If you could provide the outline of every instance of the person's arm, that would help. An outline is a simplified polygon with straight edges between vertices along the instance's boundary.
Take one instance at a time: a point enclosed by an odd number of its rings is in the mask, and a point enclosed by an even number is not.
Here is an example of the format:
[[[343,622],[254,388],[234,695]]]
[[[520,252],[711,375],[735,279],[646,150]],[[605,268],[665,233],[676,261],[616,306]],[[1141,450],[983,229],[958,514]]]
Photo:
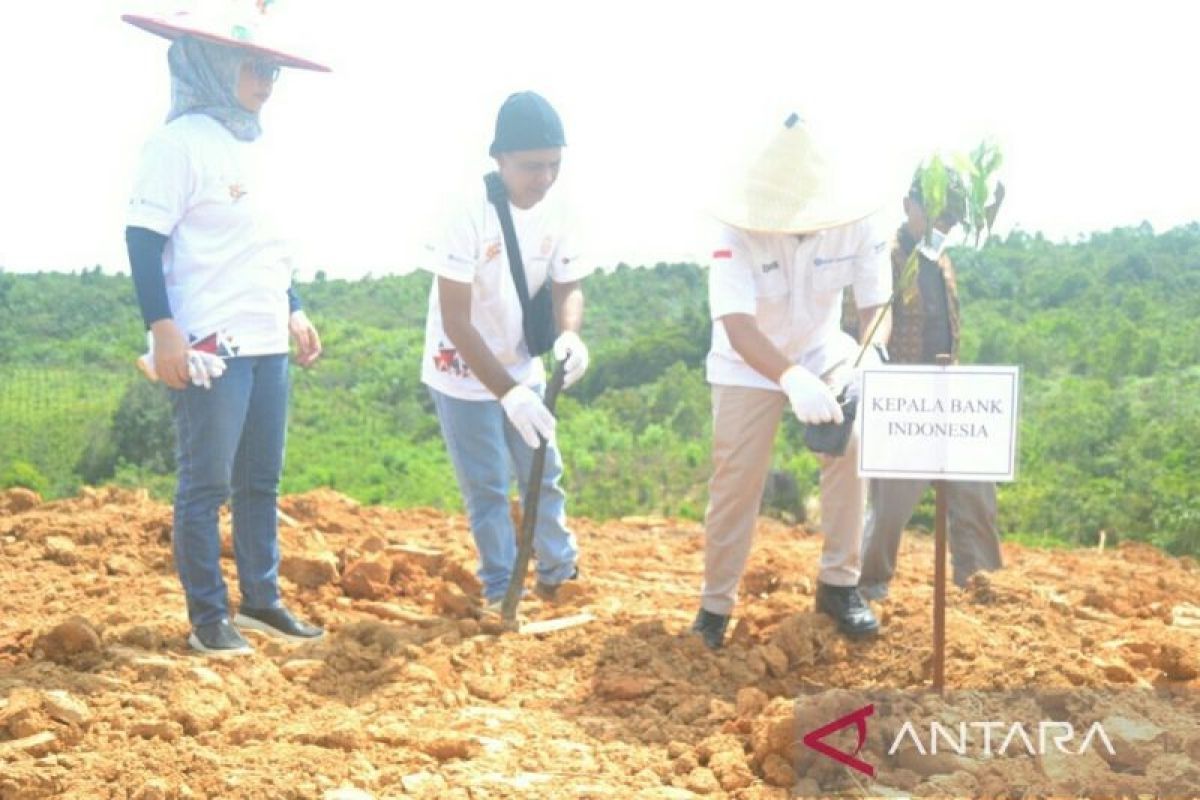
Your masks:
[[[857,313],[859,322],[860,344],[868,344],[868,335],[870,343],[881,346],[885,348],[890,338],[892,327],[892,316],[888,311],[889,303],[882,304],[858,309]],[[882,320],[879,321],[878,328],[873,327],[882,315]],[[874,334],[870,334],[874,328]]]
[[[317,330],[305,312],[299,295],[293,284],[289,286],[287,292],[289,311],[288,329],[297,346],[296,361],[300,366],[306,368],[315,363],[322,353],[322,344]]]
[[[789,361],[760,329],[753,315],[742,313],[734,313],[719,318],[717,322],[723,325],[732,347],[748,365],[773,382],[778,383],[783,373],[793,365]]]
[[[584,311],[584,298],[581,281],[576,280],[571,282],[560,283],[556,281],[551,281],[553,302],[558,329],[563,332],[571,331],[577,334],[581,331]]]
[[[438,276],[438,289],[443,328],[466,365],[481,383],[498,398],[502,398],[517,385],[508,372],[488,347],[471,321],[472,284],[458,281]]]
[[[580,380],[586,372],[590,362],[590,354],[588,348],[579,335],[582,325],[584,301],[581,280],[571,280],[561,283],[552,280],[552,296],[559,333],[553,347],[553,353],[556,360],[561,362],[564,373],[564,388],[569,388]]]
[[[569,389],[584,377],[590,364],[590,351],[581,336],[584,308],[582,281],[592,273],[593,265],[586,255],[586,248],[579,219],[568,211],[564,221],[563,230],[551,259],[550,268],[553,307],[559,333],[553,345],[553,356],[564,371],[563,389]]]
[[[191,206],[199,182],[189,152],[184,144],[160,131],[148,140],[142,151],[135,174],[126,216],[126,239],[135,286],[144,321],[153,335],[154,371],[171,389],[183,390],[190,381],[188,366],[188,343],[186,335],[173,320],[167,297],[163,269],[163,253],[169,237]]]
[[[732,229],[724,227],[709,270],[709,302],[714,324],[722,324],[731,347],[750,367],[781,387],[798,419],[807,424],[842,421],[842,413],[833,394],[820,378],[801,365],[793,365],[759,328],[756,317],[757,300],[753,275],[753,259],[742,236]]]
[[[145,228],[130,225],[126,230],[126,241],[135,291],[144,323],[153,335],[154,371],[169,387],[179,390],[184,389],[189,381],[186,337],[173,320],[167,295],[162,263],[162,258],[168,237]]]
[[[542,441],[553,440],[556,420],[533,389],[515,382],[487,345],[471,321],[472,284],[438,276],[438,290],[443,329],[472,373],[497,397],[507,417],[529,447],[537,449]]]
[[[709,303],[713,324],[723,326],[731,347],[749,366],[776,384],[783,372],[791,366],[790,362],[758,327],[756,316],[758,303],[754,275],[754,258],[751,252],[751,245],[740,231],[726,226],[720,227],[708,273]]]
[[[497,398],[501,400],[518,385],[484,340],[472,322],[472,305],[473,289],[485,242],[484,231],[488,226],[488,219],[496,215],[488,202],[479,197],[472,201],[471,208],[454,210],[447,218],[445,228],[440,240],[433,248],[438,257],[433,272],[435,277],[443,330],[472,374]],[[508,271],[507,260],[501,257],[499,266]],[[497,220],[496,239],[500,238]]]
[[[805,424],[839,423],[843,422],[843,414],[832,391],[820,378],[801,365],[793,365],[788,360],[759,328],[753,316],[741,313],[726,315],[717,321],[724,325],[731,345],[744,361],[761,374],[780,385],[786,395],[798,419]]]
[[[288,328],[290,334],[296,342],[297,349],[296,356],[296,363],[305,368],[312,366],[322,353],[323,349],[318,331],[302,309],[298,309],[289,314]]]
[[[130,226],[125,229],[125,236],[135,292],[145,326],[148,331],[156,321],[172,318],[167,294],[162,259],[168,237],[149,229]]]
[[[888,237],[880,219],[876,216],[861,222],[862,238],[855,262],[853,293],[859,324],[859,343],[877,345],[886,353],[886,346],[892,330],[892,315],[889,310],[894,281],[893,268]],[[868,359],[878,362],[875,347],[869,347],[861,362],[868,363]]]

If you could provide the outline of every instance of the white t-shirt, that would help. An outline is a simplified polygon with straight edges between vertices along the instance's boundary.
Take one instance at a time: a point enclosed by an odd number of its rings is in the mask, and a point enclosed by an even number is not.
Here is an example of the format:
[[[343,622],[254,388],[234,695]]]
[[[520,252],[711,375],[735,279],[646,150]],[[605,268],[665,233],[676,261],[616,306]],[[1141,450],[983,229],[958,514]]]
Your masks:
[[[442,241],[434,247],[434,279],[429,298],[425,347],[422,362],[422,382],[439,392],[458,399],[477,401],[497,399],[472,373],[443,329],[437,277],[472,284],[471,322],[494,355],[517,383],[534,386],[546,381],[541,359],[530,357],[524,339],[522,309],[510,269],[499,219],[480,179],[478,190],[470,192],[458,212],[451,217]],[[579,256],[578,239],[562,197],[552,191],[530,210],[510,206],[531,297],[550,279],[562,284],[582,280],[592,271]]]
[[[125,221],[130,226],[146,228],[169,237],[162,259],[172,317],[193,342],[215,334],[230,345],[228,354],[245,356],[287,353],[288,349],[288,289],[291,279],[290,252],[285,241],[271,227],[255,171],[258,144],[237,140],[217,120],[202,114],[187,114],[162,127],[144,144]]]
[[[855,354],[856,343],[839,328],[844,288],[852,285],[856,305],[860,309],[887,303],[893,286],[887,236],[875,218],[870,218],[810,234],[801,239],[795,235],[753,233],[722,225],[709,269],[709,301],[713,323],[712,344],[707,360],[707,379],[714,384],[779,390],[779,386],[748,365],[732,347],[720,317],[740,313],[754,316],[759,328],[791,363],[799,364],[819,376]]]

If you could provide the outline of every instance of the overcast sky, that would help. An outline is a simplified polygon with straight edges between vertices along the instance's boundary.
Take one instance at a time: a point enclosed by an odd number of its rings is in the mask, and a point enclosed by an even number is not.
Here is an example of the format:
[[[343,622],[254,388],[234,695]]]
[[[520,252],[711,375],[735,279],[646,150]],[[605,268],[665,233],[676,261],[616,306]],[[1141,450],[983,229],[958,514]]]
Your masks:
[[[558,107],[568,132],[562,185],[587,217],[592,254],[602,265],[700,259],[710,251],[705,203],[729,165],[741,159],[794,109],[833,132],[846,149],[878,163],[880,184],[898,203],[916,161],[932,150],[965,149],[989,134],[1004,148],[1009,197],[999,225],[1064,238],[1148,220],[1158,231],[1200,218],[1200,119],[1195,82],[1200,75],[1199,14],[1192,3],[1003,2],[696,2],[607,0],[603,2],[325,0],[277,0],[271,12],[308,54],[335,67],[330,76],[286,70],[263,116],[267,153],[281,212],[295,235],[302,277],[321,267],[338,277],[406,271],[421,264],[442,208],[489,167],[486,155],[497,106],[511,90],[536,89]],[[0,131],[0,268],[11,271],[91,267],[124,271],[123,208],[140,144],[161,122],[169,104],[165,41],[119,22],[120,13],[161,6],[135,0],[6,1],[0,11],[0,70],[5,108]]]

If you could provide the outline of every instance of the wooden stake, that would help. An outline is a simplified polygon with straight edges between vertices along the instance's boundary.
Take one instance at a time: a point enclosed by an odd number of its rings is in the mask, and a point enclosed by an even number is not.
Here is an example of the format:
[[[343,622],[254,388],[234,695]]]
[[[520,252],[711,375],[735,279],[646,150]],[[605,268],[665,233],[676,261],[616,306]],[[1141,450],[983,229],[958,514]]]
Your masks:
[[[566,617],[542,620],[526,623],[520,626],[519,633],[527,635],[537,635],[551,633],[583,625],[595,620],[594,614],[586,613],[581,613]]]
[[[933,646],[932,682],[934,690],[940,695],[944,692],[945,652],[945,603],[946,587],[947,509],[944,481],[934,481],[936,513],[935,534]]]
[[[944,693],[945,666],[945,612],[947,533],[948,513],[944,481],[934,481],[936,515],[935,520],[934,608],[933,617],[933,650],[932,679],[933,689],[940,695]],[[950,365],[950,356],[944,354],[937,357],[938,366],[945,367]]]

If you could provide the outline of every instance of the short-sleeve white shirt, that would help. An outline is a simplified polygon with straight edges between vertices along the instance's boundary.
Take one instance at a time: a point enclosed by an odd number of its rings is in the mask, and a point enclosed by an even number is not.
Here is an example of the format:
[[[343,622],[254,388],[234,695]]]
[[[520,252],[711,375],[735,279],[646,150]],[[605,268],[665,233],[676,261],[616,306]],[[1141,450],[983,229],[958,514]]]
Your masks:
[[[422,368],[422,382],[439,392],[458,399],[477,401],[497,399],[471,372],[444,331],[437,277],[472,284],[471,322],[494,355],[517,383],[534,386],[546,381],[541,359],[531,357],[525,344],[522,309],[510,268],[499,218],[480,180],[478,189],[465,194],[465,199],[449,220],[441,242],[433,246],[435,278],[430,292]],[[528,210],[510,206],[530,294],[534,295],[549,279],[563,284],[584,279],[592,270],[579,253],[579,239],[564,198],[553,190],[540,202]]]
[[[168,237],[163,264],[169,304],[175,321],[193,342],[218,333],[235,348],[238,356],[277,354],[288,352],[288,292],[292,268],[288,244],[270,225],[257,175],[258,143],[238,141],[217,120],[202,114],[187,114],[160,128],[144,145],[136,173],[126,218],[127,226],[146,228]]]
[[[854,354],[855,342],[840,330],[843,290],[852,286],[856,305],[861,309],[887,303],[893,286],[887,237],[876,218],[869,218],[807,235],[755,233],[721,225],[709,269],[709,300],[713,325],[711,349],[707,359],[707,377],[710,383],[776,390],[780,387],[747,364],[731,345],[720,319],[729,314],[753,315],[761,332],[791,361],[820,376]]]

